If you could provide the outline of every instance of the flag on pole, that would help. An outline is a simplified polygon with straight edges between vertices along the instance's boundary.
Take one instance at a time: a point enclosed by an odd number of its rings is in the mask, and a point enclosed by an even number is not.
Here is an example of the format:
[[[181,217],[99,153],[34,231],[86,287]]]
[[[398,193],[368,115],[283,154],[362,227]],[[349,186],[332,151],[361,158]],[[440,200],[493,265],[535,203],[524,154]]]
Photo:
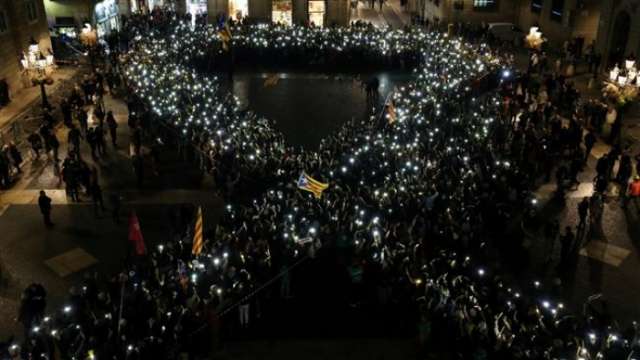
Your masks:
[[[218,30],[218,35],[222,43],[222,48],[223,46],[224,51],[229,51],[229,44],[232,39],[232,36],[228,21],[225,21],[224,25],[220,27],[219,32]]]
[[[391,100],[387,105],[387,115],[388,123],[391,125],[397,121],[397,116],[396,109],[394,105],[393,100]]]
[[[308,175],[304,171],[300,176],[297,183],[298,188],[305,191],[312,192],[317,199],[321,198],[323,191],[328,188],[329,185],[326,183],[322,183],[314,179]]]
[[[128,235],[129,241],[133,242],[135,247],[135,251],[137,255],[144,255],[146,252],[146,248],[140,226],[137,216],[135,212],[131,212],[129,220],[129,233]]]
[[[201,207],[198,207],[197,217],[196,220],[194,234],[192,250],[192,254],[198,256],[202,252],[203,244],[203,226],[202,211]]]

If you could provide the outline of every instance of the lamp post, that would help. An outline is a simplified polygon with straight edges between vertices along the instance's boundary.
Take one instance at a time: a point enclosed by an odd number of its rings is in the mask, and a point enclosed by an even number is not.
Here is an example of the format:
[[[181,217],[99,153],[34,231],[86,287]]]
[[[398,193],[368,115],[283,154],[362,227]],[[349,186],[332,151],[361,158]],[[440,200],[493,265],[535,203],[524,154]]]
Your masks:
[[[55,66],[53,54],[49,50],[47,55],[44,55],[40,49],[38,44],[35,39],[31,38],[28,50],[23,56],[20,62],[26,75],[28,76],[32,84],[40,86],[42,105],[43,108],[50,109],[51,105],[49,104],[46,92],[46,85],[53,84],[53,79],[49,76]]]
[[[80,35],[80,40],[83,45],[87,48],[87,54],[89,57],[92,69],[95,73],[95,48],[97,44],[97,34],[96,30],[92,28],[91,24],[85,23]]]

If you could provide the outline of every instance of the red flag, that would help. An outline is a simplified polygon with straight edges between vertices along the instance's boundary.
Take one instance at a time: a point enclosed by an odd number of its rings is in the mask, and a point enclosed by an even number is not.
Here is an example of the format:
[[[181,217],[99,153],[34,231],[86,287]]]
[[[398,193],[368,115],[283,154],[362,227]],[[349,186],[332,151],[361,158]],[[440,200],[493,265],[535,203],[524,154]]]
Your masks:
[[[135,250],[137,255],[144,255],[146,252],[146,248],[141,230],[137,216],[135,212],[132,212],[130,216],[129,223],[129,240],[135,244]]]

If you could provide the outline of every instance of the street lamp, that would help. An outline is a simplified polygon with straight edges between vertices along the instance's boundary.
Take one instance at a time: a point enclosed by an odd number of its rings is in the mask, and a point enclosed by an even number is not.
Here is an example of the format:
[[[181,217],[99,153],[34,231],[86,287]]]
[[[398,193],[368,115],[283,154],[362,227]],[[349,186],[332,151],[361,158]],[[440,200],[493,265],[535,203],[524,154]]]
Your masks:
[[[51,74],[55,66],[53,55],[50,50],[46,55],[41,51],[38,44],[32,37],[26,53],[23,52],[23,56],[20,62],[23,68],[24,73],[28,77],[32,84],[40,86],[42,103],[42,108],[52,108],[48,102],[45,86],[54,83]]]
[[[87,54],[91,63],[92,68],[95,72],[95,60],[94,58],[95,54],[95,50],[97,43],[97,34],[96,30],[92,28],[91,24],[85,23],[80,35],[80,40],[83,45],[87,48]]]

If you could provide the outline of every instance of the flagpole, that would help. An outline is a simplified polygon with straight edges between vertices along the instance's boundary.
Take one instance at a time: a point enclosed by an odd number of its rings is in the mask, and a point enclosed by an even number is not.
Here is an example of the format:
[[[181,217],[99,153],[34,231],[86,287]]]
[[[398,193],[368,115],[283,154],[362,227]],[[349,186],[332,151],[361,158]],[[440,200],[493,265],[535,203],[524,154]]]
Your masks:
[[[121,322],[123,312],[124,298],[126,278],[126,275],[120,279],[122,284],[121,287],[120,302],[118,320],[117,330],[118,338],[120,338]]]

